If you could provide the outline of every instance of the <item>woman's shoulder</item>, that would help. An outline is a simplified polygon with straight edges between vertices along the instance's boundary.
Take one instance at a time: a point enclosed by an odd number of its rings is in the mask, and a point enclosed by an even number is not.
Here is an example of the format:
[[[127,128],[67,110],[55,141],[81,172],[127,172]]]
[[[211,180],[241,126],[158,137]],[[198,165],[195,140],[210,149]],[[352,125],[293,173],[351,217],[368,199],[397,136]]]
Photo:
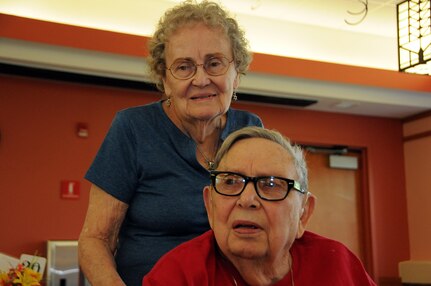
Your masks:
[[[118,111],[115,115],[114,120],[114,124],[118,124],[121,126],[142,129],[143,128],[150,128],[153,126],[163,118],[163,110],[160,102],[153,102],[145,105],[129,107]]]
[[[227,132],[229,133],[246,126],[258,126],[263,127],[263,125],[262,121],[259,116],[253,113],[248,111],[230,108],[227,113]]]
[[[257,118],[260,120],[259,116],[254,113],[250,112],[250,111],[238,109],[232,108],[231,107],[228,111],[228,115],[231,115],[240,118]]]
[[[122,109],[117,112],[117,116],[129,117],[150,115],[162,111],[162,109],[160,101],[156,101],[158,102],[153,102],[143,105],[129,107]]]

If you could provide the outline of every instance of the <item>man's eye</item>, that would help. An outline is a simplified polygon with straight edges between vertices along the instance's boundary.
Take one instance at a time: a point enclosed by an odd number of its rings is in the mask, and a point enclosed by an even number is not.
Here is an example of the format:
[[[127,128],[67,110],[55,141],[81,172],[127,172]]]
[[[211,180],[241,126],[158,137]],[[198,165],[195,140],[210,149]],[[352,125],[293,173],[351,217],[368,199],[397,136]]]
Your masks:
[[[238,183],[238,180],[232,178],[229,178],[225,179],[225,184],[229,185],[233,185]]]
[[[287,186],[285,186],[285,182],[277,179],[266,179],[259,181],[259,183],[260,187],[266,189],[283,189]]]
[[[224,185],[229,185],[229,186],[241,184],[243,183],[243,179],[239,177],[233,176],[226,176],[222,178],[221,179]]]
[[[272,181],[268,182],[266,182],[266,185],[269,187],[273,187],[277,185]]]
[[[263,182],[263,186],[267,188],[273,188],[277,186],[277,185],[274,181],[270,180],[267,180]]]

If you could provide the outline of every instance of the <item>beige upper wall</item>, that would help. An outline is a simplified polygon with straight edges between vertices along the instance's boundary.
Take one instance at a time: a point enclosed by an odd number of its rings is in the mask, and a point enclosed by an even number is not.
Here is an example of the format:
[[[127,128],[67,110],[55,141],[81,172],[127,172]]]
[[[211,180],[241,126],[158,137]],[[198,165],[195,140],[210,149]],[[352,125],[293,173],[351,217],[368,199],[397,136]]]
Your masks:
[[[422,118],[412,121],[406,122],[403,126],[403,131],[404,137],[415,135],[431,131],[431,115],[427,117]]]

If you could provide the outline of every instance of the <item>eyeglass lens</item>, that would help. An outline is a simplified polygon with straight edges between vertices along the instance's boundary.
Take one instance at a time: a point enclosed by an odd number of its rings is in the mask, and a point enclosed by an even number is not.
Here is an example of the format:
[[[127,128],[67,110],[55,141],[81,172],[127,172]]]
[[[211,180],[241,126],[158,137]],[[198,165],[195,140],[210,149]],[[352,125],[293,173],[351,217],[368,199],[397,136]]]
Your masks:
[[[232,196],[238,195],[242,192],[246,185],[249,181],[253,181],[256,190],[259,196],[262,198],[270,200],[280,200],[285,198],[291,187],[286,179],[279,178],[270,176],[266,177],[249,178],[239,174],[231,173],[219,173],[215,175],[214,186],[218,192],[225,195]]]
[[[204,69],[209,75],[216,76],[224,74],[228,70],[230,62],[226,57],[220,56],[215,56],[217,57],[212,57],[208,59],[202,64],[196,64],[193,60],[187,59],[180,59],[174,62],[169,69],[171,73],[175,78],[180,79],[187,79],[192,77],[196,74],[197,66],[203,66]]]

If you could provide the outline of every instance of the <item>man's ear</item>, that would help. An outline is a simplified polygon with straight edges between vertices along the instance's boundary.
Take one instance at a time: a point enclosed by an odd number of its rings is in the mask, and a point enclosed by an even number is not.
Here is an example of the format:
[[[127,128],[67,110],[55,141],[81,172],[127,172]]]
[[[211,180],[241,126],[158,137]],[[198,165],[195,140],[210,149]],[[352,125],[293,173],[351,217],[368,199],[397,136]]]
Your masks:
[[[306,229],[306,226],[309,220],[310,219],[315,207],[315,203],[316,197],[310,193],[306,194],[305,202],[301,210],[300,217],[298,224],[298,230],[296,238],[301,238],[304,233]]]
[[[206,210],[209,223],[211,228],[213,227],[213,201],[212,197],[211,186],[205,186],[203,190],[203,194],[204,202]]]

